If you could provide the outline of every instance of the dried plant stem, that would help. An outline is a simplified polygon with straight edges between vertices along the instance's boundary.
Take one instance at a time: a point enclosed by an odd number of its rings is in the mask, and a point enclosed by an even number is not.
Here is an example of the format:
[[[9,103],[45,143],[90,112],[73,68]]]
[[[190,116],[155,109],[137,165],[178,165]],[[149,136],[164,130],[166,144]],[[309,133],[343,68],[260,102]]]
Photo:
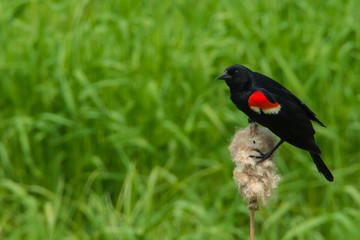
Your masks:
[[[259,210],[259,202],[257,200],[253,200],[249,202],[248,207],[248,208],[250,212],[250,240],[254,240],[255,238],[255,211]]]
[[[236,165],[236,166],[233,172],[233,177],[240,193],[248,203],[248,208],[250,212],[250,239],[253,240],[255,237],[255,211],[259,210],[259,203],[266,204],[266,201],[272,197],[281,177],[277,175],[275,171],[276,169],[272,160],[272,155],[265,161],[258,165],[253,155],[256,154],[269,152],[276,144],[276,140],[269,130],[263,129],[253,122],[249,127],[236,132],[230,145],[229,150]]]
[[[255,219],[254,214],[255,216],[255,210],[251,209],[250,212],[250,240],[254,240],[255,238]]]

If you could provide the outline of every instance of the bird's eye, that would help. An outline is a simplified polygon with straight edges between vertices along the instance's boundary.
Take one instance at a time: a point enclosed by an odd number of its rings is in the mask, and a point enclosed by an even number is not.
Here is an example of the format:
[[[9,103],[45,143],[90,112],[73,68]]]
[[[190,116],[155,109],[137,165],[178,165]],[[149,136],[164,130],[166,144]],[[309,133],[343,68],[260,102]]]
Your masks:
[[[236,74],[240,71],[237,70],[235,70],[235,74]]]

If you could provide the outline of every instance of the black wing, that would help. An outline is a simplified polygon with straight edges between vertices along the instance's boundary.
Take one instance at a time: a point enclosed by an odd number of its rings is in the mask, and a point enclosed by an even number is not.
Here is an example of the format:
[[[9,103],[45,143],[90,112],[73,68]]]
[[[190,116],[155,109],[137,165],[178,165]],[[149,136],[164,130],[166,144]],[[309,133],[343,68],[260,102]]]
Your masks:
[[[309,119],[314,121],[320,124],[321,126],[326,127],[318,118],[317,120],[316,114],[303,102],[291,92],[283,86],[277,82],[270,78],[262,74],[255,72],[253,72],[253,76],[254,75],[252,80],[256,87],[260,85],[263,88],[267,89],[268,91],[273,92],[278,94],[285,93],[298,103],[299,105],[307,115]]]

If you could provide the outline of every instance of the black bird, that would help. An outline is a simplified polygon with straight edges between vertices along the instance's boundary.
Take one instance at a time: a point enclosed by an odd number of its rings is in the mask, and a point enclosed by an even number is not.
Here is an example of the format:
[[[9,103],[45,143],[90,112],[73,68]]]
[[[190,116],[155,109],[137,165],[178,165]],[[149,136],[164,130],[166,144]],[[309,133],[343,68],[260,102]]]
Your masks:
[[[297,147],[305,150],[309,152],[317,168],[325,177],[329,181],[333,181],[334,177],[321,158],[321,150],[315,142],[314,137],[315,132],[310,120],[315,121],[325,128],[325,125],[317,119],[315,114],[303,102],[287,89],[277,82],[266,76],[251,70],[241,65],[232,65],[225,70],[217,79],[225,80],[230,89],[230,98],[237,107],[249,117],[249,121],[254,121],[268,128],[282,140],[269,152],[265,154],[256,149],[253,149],[259,153],[259,156],[250,156],[258,159],[257,164],[269,158],[274,151],[285,141]]]

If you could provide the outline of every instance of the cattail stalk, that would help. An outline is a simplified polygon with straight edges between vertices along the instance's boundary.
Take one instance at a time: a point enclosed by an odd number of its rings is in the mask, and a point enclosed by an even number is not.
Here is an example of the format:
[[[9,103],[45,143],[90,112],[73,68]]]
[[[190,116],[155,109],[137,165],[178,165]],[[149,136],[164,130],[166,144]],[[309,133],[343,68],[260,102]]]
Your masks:
[[[255,238],[255,216],[254,216],[255,214],[255,210],[251,209],[250,210],[250,240],[254,240]]]
[[[253,149],[256,149],[264,153],[268,152],[276,145],[276,141],[273,135],[268,130],[261,128],[255,123],[251,123],[247,128],[237,131],[234,136],[229,148],[233,161],[237,164],[233,172],[233,177],[240,193],[248,203],[248,208],[250,212],[250,239],[253,240],[255,233],[255,211],[259,210],[259,205],[260,201],[264,206],[267,200],[272,197],[280,179],[280,176],[275,173],[276,169],[272,161],[272,156],[268,159],[261,163],[256,164],[257,159],[249,156],[260,154]]]

